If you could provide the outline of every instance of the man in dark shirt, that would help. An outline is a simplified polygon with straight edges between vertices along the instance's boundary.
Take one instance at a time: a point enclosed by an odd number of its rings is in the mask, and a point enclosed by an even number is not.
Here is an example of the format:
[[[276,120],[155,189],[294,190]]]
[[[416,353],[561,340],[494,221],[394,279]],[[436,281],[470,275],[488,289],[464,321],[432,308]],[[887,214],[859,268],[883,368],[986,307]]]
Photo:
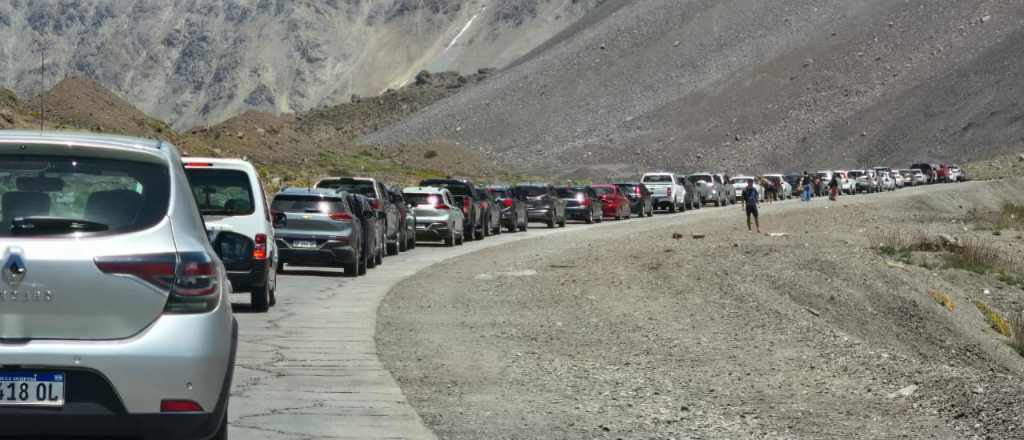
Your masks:
[[[753,182],[751,179],[748,183],[742,194],[743,196],[744,204],[747,220],[748,230],[752,230],[751,217],[752,217],[758,233],[760,233],[759,222],[758,204],[759,196],[757,189],[753,186]]]

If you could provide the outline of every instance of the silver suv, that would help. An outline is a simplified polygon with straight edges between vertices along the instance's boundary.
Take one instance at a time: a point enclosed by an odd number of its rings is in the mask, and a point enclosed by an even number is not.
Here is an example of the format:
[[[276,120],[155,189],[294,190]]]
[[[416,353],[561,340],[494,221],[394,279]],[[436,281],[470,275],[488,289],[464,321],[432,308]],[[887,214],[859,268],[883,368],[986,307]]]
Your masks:
[[[237,325],[232,315],[226,269],[210,243],[175,146],[157,141],[87,134],[0,132],[0,345],[0,436],[27,437],[115,437],[185,439],[226,438],[228,401],[237,339]]]

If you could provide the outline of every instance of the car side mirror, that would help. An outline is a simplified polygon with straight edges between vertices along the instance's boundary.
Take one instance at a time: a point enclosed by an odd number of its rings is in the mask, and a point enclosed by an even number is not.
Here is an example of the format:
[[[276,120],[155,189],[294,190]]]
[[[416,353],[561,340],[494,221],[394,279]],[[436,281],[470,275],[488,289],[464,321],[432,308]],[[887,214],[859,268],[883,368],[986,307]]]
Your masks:
[[[283,228],[287,226],[287,214],[280,212],[273,214],[273,220],[272,224],[274,228]]]

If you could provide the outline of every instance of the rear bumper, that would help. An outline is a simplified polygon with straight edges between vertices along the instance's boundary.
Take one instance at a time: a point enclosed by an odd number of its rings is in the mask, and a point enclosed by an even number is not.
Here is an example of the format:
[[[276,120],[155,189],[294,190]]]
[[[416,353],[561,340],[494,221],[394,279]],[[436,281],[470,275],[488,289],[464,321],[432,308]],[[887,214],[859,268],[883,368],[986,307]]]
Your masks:
[[[231,281],[234,292],[250,292],[265,285],[267,280],[269,260],[254,260],[250,269],[246,271],[228,271],[229,280]]]
[[[530,221],[548,221],[551,217],[551,208],[531,208],[527,210],[527,216]]]
[[[584,220],[588,219],[591,214],[592,208],[590,207],[567,207],[565,210],[565,218],[573,220]]]
[[[280,249],[281,261],[290,264],[315,266],[348,263],[354,263],[356,259],[356,253],[350,245],[340,245],[333,247],[307,250],[285,249]]]
[[[149,329],[129,340],[80,342],[74,341],[50,341],[0,348],[5,363],[41,366],[21,370],[62,371],[66,375],[65,405],[62,409],[0,408],[0,436],[17,438],[62,437],[86,438],[207,439],[215,434],[227,411],[237,347],[238,326],[229,313],[218,311],[205,315],[162,317]],[[193,413],[159,413],[161,399],[183,399],[198,402],[205,412]],[[69,366],[64,359],[80,358],[80,365]],[[181,322],[177,318],[194,321],[191,326]]]
[[[416,225],[416,234],[417,240],[436,241],[443,240],[449,236],[450,232],[448,223],[445,221],[418,221]]]

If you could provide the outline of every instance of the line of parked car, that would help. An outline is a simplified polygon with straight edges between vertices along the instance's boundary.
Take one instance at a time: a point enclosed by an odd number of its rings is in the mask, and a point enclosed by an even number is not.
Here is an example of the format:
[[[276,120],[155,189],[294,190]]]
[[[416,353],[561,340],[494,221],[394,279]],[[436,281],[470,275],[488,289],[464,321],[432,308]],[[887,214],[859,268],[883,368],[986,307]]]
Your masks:
[[[0,135],[0,347],[0,436],[201,439],[227,437],[227,411],[239,332],[229,297],[233,292],[249,294],[253,311],[266,311],[276,303],[277,275],[291,265],[341,267],[347,276],[358,276],[384,263],[385,257],[414,249],[420,241],[436,241],[450,247],[498,234],[526,232],[533,223],[554,229],[572,221],[588,223],[652,216],[656,210],[675,212],[736,203],[740,184],[772,182],[788,197],[800,182],[781,174],[730,177],[722,173],[647,173],[636,182],[578,185],[538,183],[478,186],[466,179],[429,179],[399,190],[373,178],[344,176],[321,179],[309,188],[286,188],[268,198],[256,168],[241,159],[182,157],[174,146],[160,141],[92,134],[3,131]],[[831,171],[819,173],[818,183],[838,175],[849,192],[870,192],[902,185],[967,179],[957,167]]]

